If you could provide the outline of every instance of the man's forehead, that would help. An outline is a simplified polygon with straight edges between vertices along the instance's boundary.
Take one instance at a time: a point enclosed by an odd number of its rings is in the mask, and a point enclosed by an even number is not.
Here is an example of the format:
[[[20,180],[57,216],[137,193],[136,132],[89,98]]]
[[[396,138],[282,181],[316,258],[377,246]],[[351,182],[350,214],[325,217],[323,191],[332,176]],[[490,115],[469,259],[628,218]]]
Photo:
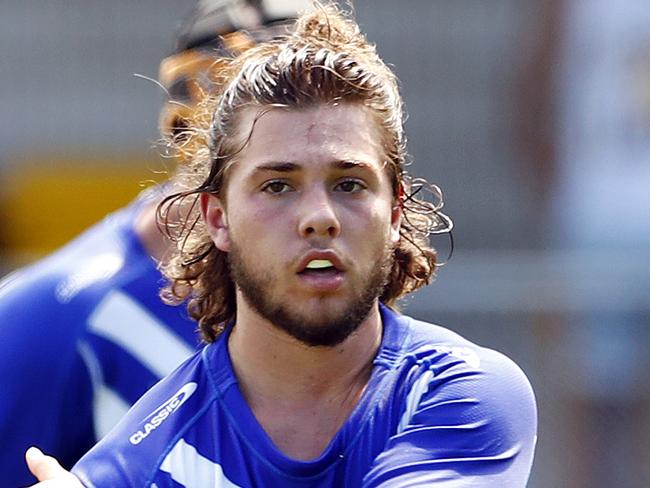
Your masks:
[[[323,103],[305,107],[259,106],[247,107],[240,112],[237,122],[237,135],[244,145],[243,151],[254,151],[271,156],[273,152],[299,156],[310,150],[329,151],[332,159],[354,161],[367,159],[368,154],[377,155],[381,150],[381,138],[379,128],[375,118],[369,109],[358,103],[327,104]]]
[[[295,127],[298,123],[306,134],[310,134],[322,128],[324,122],[335,126],[337,122],[344,124],[354,123],[374,129],[377,125],[371,109],[359,102],[350,102],[344,101],[334,103],[320,102],[302,106],[288,106],[280,104],[274,105],[249,105],[239,109],[236,121],[239,130],[246,131],[252,127],[265,123],[272,124],[279,119],[292,119]],[[291,126],[284,126],[283,129],[291,129]]]

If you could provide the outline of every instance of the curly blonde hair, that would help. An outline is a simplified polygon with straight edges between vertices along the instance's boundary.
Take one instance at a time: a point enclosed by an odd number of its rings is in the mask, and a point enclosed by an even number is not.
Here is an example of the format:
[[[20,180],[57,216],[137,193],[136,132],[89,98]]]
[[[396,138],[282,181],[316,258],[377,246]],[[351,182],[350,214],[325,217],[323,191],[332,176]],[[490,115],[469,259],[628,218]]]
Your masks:
[[[451,231],[452,221],[440,212],[442,197],[439,188],[420,179],[413,179],[405,172],[406,154],[403,105],[395,75],[379,57],[374,46],[361,34],[357,24],[333,5],[316,3],[316,9],[298,19],[292,34],[254,47],[229,62],[222,71],[213,95],[205,100],[190,129],[178,139],[175,149],[188,163],[181,167],[175,180],[181,191],[165,199],[159,208],[159,216],[168,234],[177,244],[176,252],[162,267],[170,282],[161,294],[167,302],[178,303],[188,300],[189,314],[198,321],[203,339],[211,343],[234,318],[236,311],[235,290],[225,253],[215,247],[197,210],[200,193],[222,195],[229,166],[240,147],[236,147],[239,114],[247,107],[269,108],[278,107],[301,108],[327,103],[358,103],[370,109],[381,130],[383,150],[395,200],[403,209],[399,243],[394,248],[392,266],[387,283],[378,299],[389,306],[394,306],[399,298],[429,283],[436,269],[436,251],[428,245],[429,234]],[[422,197],[427,190],[434,195],[433,203]]]

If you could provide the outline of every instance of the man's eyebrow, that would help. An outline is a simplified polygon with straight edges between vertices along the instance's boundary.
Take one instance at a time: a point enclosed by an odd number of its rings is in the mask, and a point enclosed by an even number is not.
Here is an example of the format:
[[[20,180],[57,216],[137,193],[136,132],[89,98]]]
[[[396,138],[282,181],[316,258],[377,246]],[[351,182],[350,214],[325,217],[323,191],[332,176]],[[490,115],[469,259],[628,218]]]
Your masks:
[[[299,170],[302,165],[292,162],[267,162],[259,165],[255,167],[255,172],[269,171],[285,173]],[[370,169],[371,165],[359,160],[348,159],[344,160],[336,160],[331,163],[331,166],[340,169]]]
[[[269,163],[265,163],[257,166],[255,169],[256,172],[263,171],[290,172],[298,170],[300,166],[298,164],[289,162],[271,162]]]
[[[368,169],[372,167],[369,164],[362,161],[356,160],[340,160],[342,161],[337,161],[333,163],[337,168],[344,169],[356,169],[354,168],[363,169]]]

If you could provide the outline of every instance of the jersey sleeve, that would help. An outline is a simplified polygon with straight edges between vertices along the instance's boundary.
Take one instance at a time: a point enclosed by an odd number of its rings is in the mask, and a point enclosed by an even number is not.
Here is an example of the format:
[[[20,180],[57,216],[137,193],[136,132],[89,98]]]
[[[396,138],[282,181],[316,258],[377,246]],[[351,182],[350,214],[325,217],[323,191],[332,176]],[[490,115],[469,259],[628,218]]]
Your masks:
[[[149,488],[159,473],[160,466],[166,456],[185,431],[208,407],[214,396],[214,392],[204,370],[201,366],[201,352],[197,352],[174,371],[155,385],[143,395],[113,429],[76,463],[72,470],[84,486],[90,488],[115,487]],[[159,486],[168,486],[155,482]]]
[[[67,319],[64,308],[55,302],[53,280],[41,274],[35,275],[28,269],[5,278],[0,285],[0,435],[2,442],[0,466],[4,486],[24,486],[32,484],[35,480],[26,467],[24,455],[27,448],[34,445],[55,456],[68,468],[94,443],[94,433],[92,423],[92,387],[89,375],[77,350],[77,335],[84,332]]]
[[[460,359],[454,359],[453,353],[443,364],[422,364],[403,399],[402,414],[396,433],[390,437],[384,449],[376,459],[364,479],[364,488],[377,487],[439,487],[444,488],[475,487],[525,487],[530,472],[536,439],[537,417],[535,401],[531,386],[524,374],[515,363],[497,352],[481,349],[479,354],[472,353]]]

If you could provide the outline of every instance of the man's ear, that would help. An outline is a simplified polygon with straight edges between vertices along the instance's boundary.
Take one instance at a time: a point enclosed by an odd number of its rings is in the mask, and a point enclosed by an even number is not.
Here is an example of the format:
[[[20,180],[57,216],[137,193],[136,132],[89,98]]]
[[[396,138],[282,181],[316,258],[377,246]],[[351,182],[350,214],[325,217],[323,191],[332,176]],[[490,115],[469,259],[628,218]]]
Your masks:
[[[392,243],[396,245],[399,241],[400,237],[400,232],[402,216],[403,212],[401,202],[397,201],[394,205],[391,211],[391,222],[390,239]]]
[[[201,210],[203,218],[205,222],[208,233],[217,248],[224,252],[230,252],[230,239],[226,211],[221,201],[217,196],[206,193],[202,193],[200,197]]]

